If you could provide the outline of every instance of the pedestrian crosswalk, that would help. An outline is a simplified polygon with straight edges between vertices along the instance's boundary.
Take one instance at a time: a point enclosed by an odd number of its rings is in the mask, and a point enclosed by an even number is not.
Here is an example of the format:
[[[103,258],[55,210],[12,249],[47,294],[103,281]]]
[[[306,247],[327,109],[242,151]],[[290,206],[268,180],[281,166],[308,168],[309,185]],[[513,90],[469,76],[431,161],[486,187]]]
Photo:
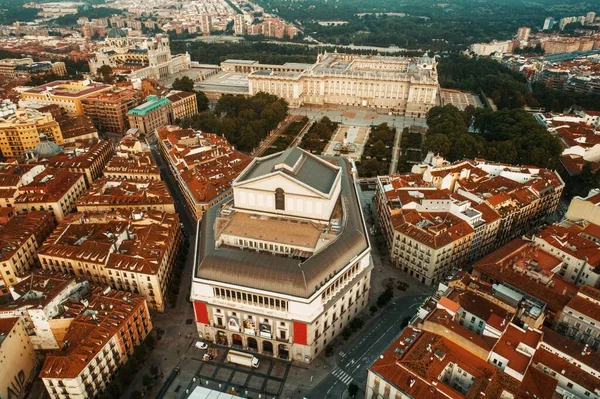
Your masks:
[[[350,382],[354,379],[343,370],[337,367],[333,370],[332,374],[344,384],[346,385],[350,384]]]
[[[339,354],[340,357],[343,358],[347,355],[342,351],[340,351]]]

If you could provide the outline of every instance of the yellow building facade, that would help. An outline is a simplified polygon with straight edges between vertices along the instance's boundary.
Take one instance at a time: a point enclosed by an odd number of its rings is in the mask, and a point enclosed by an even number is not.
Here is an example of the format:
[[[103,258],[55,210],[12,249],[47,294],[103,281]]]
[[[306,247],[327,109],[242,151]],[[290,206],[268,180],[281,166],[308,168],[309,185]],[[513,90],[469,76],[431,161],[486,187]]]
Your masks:
[[[26,150],[34,149],[40,142],[40,135],[44,134],[48,140],[52,141],[59,145],[63,145],[64,141],[59,123],[55,120],[51,113],[43,113],[30,109],[18,110],[15,114],[5,118],[0,118],[0,149],[5,157],[18,157],[24,154]]]

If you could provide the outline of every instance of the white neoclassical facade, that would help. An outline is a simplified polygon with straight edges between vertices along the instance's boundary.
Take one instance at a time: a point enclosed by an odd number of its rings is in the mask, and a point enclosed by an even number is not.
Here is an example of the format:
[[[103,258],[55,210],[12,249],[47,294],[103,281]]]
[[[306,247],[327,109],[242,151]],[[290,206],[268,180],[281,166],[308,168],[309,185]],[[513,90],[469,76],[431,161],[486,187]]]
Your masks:
[[[291,107],[298,107],[304,104],[332,104],[386,109],[393,113],[419,117],[425,116],[428,110],[440,102],[436,59],[425,56],[418,58],[410,58],[386,56],[370,56],[334,53],[325,53],[318,56],[317,63],[305,67],[300,63],[301,68],[296,68],[294,63],[288,69],[286,64],[279,68],[272,68],[267,65],[263,68],[253,64],[252,72],[248,75],[250,95],[265,92],[279,96],[287,100]]]
[[[104,45],[89,62],[90,70],[93,75],[97,74],[100,67],[104,65],[109,65],[115,73],[127,74],[131,78],[143,79],[147,78],[160,79],[191,68],[191,59],[188,53],[176,55],[171,55],[169,40],[166,35],[157,35],[153,37],[129,37],[126,32],[118,28],[114,28],[109,31]]]
[[[233,183],[233,194],[204,213],[196,249],[196,269],[193,276],[191,291],[199,337],[217,344],[296,361],[309,362],[348,325],[353,318],[367,305],[372,265],[365,224],[348,162],[343,158],[323,159],[296,148],[254,160]]]

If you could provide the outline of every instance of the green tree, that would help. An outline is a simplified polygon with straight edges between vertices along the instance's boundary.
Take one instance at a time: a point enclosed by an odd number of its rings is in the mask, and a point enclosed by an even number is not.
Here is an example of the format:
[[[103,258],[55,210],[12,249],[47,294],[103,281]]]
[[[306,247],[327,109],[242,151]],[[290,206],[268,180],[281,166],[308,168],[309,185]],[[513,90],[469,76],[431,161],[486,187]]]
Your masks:
[[[354,383],[352,383],[348,385],[348,393],[351,398],[354,398],[357,394],[359,390],[359,386]]]
[[[434,135],[428,135],[425,144],[425,149],[432,152],[437,155],[438,154],[444,156],[449,152],[451,146],[451,142],[447,135],[441,134],[436,134]]]
[[[184,76],[180,78],[176,78],[172,84],[172,89],[177,90],[189,92],[194,92],[194,81],[190,78],[186,76]]]
[[[196,99],[199,112],[200,111],[208,110],[209,106],[209,100],[205,93],[201,91],[196,91]]]

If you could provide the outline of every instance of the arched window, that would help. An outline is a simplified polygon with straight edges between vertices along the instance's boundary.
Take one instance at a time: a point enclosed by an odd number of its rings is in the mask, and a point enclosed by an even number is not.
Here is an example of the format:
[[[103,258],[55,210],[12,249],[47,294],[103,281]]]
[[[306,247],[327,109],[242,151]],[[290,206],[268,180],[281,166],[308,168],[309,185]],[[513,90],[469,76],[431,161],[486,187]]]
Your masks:
[[[279,188],[278,187],[275,191],[275,209],[278,210],[285,210],[285,197],[283,189]]]

